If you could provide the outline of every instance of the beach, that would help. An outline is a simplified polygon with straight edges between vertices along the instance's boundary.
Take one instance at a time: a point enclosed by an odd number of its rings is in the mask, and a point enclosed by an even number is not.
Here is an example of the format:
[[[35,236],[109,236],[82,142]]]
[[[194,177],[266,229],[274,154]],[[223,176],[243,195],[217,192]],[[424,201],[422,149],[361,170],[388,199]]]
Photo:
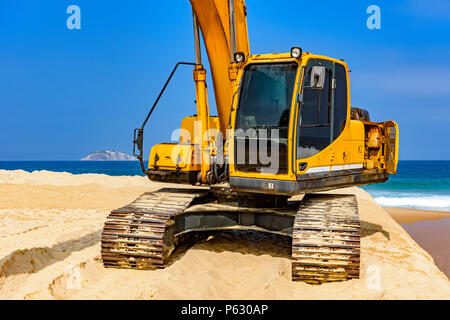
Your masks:
[[[436,220],[441,219],[450,218],[450,212],[440,211],[425,210],[404,208],[399,208],[383,207],[394,219],[397,222],[401,224],[408,224],[420,221],[427,220]]]
[[[357,196],[362,229],[361,250],[361,279],[316,286],[290,280],[289,240],[283,237],[250,232],[225,233],[195,244],[187,250],[182,248],[176,251],[165,269],[150,271],[104,269],[100,259],[100,237],[104,221],[111,210],[127,204],[143,193],[169,185],[153,183],[143,176],[110,176],[102,174],[76,174],[45,171],[0,170],[0,299],[450,299],[450,283],[444,272],[448,272],[448,252],[445,247],[449,242],[446,234],[450,213],[419,210],[383,208],[378,205],[369,194],[360,188],[334,189],[333,193],[351,193]]]
[[[415,241],[433,257],[435,263],[441,271],[445,273],[447,277],[450,277],[450,236],[449,232],[450,228],[450,212],[397,208],[387,208],[383,208],[393,217],[395,221],[402,225],[402,226]]]

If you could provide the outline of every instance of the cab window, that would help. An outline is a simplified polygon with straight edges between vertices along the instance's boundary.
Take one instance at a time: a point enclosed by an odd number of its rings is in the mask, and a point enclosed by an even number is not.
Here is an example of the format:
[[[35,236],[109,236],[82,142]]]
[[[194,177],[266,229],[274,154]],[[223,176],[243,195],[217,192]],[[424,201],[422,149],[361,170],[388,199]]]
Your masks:
[[[335,66],[336,90],[335,91],[334,117],[333,126],[333,140],[337,139],[341,133],[343,129],[347,115],[347,77],[345,68],[343,65],[336,63]]]
[[[342,65],[331,61],[316,59],[311,59],[308,63],[305,69],[299,107],[297,123],[298,127],[297,132],[297,159],[304,159],[313,156],[321,151],[331,144],[341,133],[344,127],[347,114],[347,83],[345,67]],[[325,67],[325,78],[324,85],[322,89],[311,88],[311,74],[313,66],[321,66]],[[333,89],[333,81],[336,85]]]

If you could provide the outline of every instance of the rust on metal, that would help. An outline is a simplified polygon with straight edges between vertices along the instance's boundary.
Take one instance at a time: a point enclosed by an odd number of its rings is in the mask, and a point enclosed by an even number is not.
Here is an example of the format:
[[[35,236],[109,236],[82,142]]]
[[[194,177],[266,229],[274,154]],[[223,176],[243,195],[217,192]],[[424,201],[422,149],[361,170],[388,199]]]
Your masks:
[[[305,196],[300,205],[295,220],[293,229],[292,252],[292,280],[302,281],[312,284],[318,284],[335,281],[342,281],[354,279],[359,277],[360,261],[360,225],[356,197],[352,195],[313,194]]]
[[[164,267],[170,255],[180,241],[180,237],[190,234],[199,234],[204,236],[209,232],[242,228],[274,233],[292,237],[292,280],[313,284],[354,279],[359,277],[360,259],[360,225],[355,195],[321,194],[308,194],[300,201],[270,201],[277,207],[263,208],[248,205],[257,201],[257,195],[251,195],[252,201],[244,201],[240,198],[227,197],[223,203],[222,197],[205,189],[173,189],[167,188],[144,194],[125,207],[112,211],[105,223],[101,240],[101,256],[105,267],[141,269],[155,269]]]
[[[177,214],[184,211],[195,199],[206,196],[210,191],[202,189],[177,189],[165,188],[157,191],[143,194],[133,202],[122,208],[112,211],[105,223],[101,239],[101,255],[104,266],[108,267],[142,269],[150,269],[163,268],[166,261],[174,248],[173,227],[173,217]]]

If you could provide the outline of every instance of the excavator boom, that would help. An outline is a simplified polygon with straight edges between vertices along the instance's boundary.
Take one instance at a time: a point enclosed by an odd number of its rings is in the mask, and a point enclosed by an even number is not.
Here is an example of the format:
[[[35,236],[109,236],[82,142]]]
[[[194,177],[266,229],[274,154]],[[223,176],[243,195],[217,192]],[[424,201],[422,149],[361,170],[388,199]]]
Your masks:
[[[190,0],[194,13],[202,33],[211,69],[211,75],[213,83],[217,110],[220,126],[223,134],[228,124],[233,93],[233,80],[230,79],[230,67],[233,60],[235,52],[243,52],[246,56],[250,55],[249,43],[247,27],[247,10],[244,0]]]

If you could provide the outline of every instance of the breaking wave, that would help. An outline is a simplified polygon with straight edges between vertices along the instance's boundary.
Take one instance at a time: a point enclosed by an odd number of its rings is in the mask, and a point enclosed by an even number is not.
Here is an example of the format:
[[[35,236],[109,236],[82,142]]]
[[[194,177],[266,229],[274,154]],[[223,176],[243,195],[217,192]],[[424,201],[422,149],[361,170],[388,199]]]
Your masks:
[[[393,207],[415,208],[420,209],[431,210],[450,211],[450,196],[437,196],[415,196],[395,197],[375,196],[374,198],[378,204],[382,206]]]

